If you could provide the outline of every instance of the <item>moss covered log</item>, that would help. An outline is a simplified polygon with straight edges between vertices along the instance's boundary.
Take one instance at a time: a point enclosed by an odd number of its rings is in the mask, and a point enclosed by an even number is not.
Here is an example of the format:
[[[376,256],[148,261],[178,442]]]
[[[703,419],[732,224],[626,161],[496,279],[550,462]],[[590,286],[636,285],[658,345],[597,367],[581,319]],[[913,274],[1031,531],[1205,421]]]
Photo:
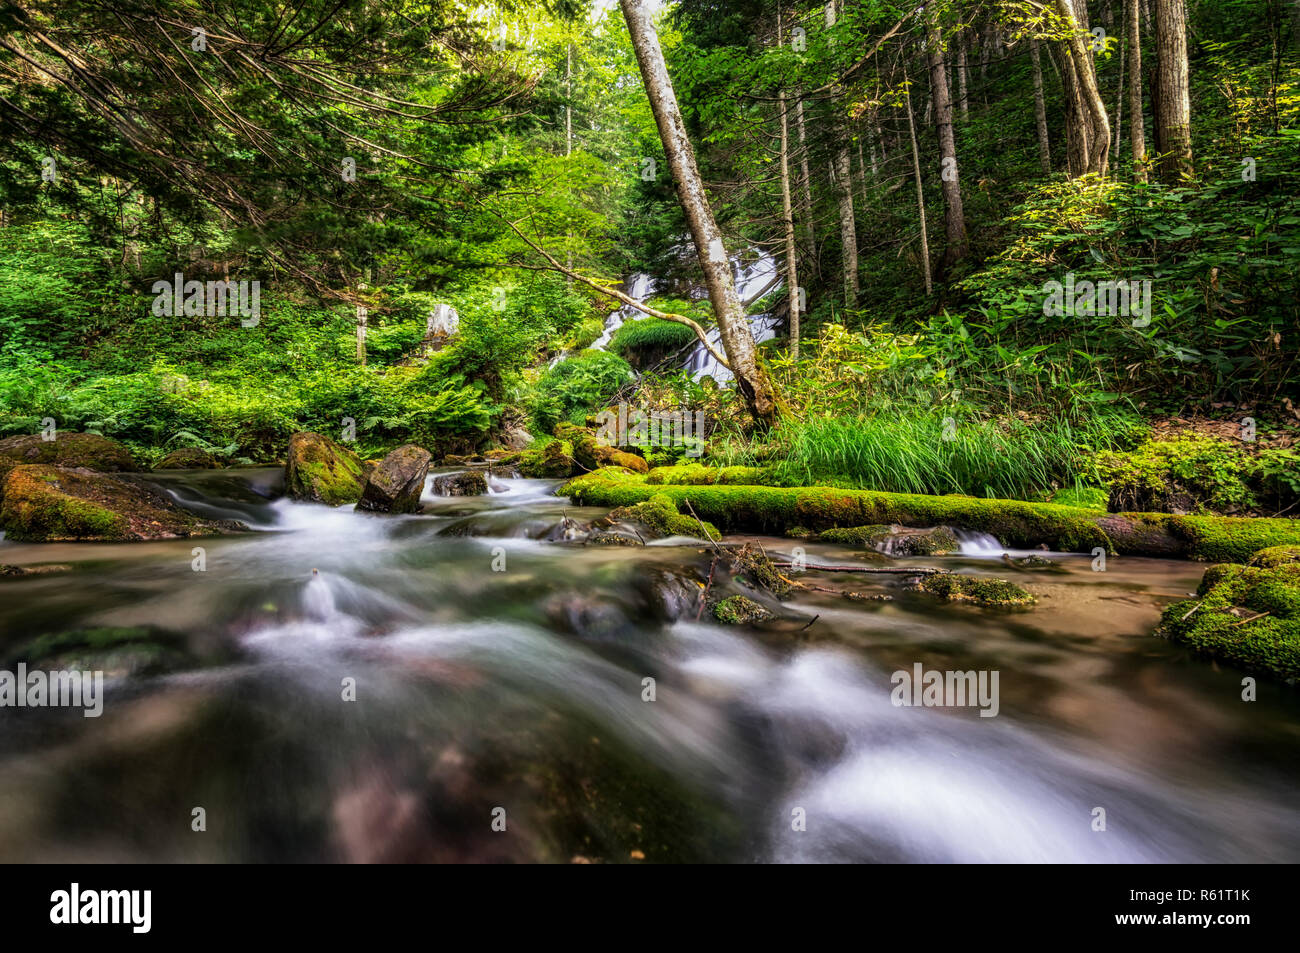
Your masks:
[[[1057,551],[1090,552],[1099,547],[1116,554],[1243,562],[1262,547],[1300,544],[1300,520],[1149,514],[1104,514],[1088,509],[1053,504],[956,496],[930,496],[815,487],[804,488],[739,485],[661,483],[655,470],[645,477],[608,467],[570,481],[559,491],[581,504],[612,507],[632,505],[661,494],[678,504],[688,499],[698,515],[726,532],[755,532],[781,535],[792,529],[828,530],[894,523],[916,529],[944,525],[990,533],[1007,546],[1031,548],[1044,544]]]

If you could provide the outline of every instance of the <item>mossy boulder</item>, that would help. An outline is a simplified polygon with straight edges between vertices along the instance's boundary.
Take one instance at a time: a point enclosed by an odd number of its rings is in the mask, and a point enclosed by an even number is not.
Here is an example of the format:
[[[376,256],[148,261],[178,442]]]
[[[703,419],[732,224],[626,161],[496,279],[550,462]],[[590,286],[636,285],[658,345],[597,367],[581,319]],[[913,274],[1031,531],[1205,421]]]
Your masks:
[[[174,469],[212,469],[219,468],[220,464],[213,455],[206,451],[196,448],[179,448],[168,453],[153,468],[157,470]]]
[[[98,472],[128,472],[138,469],[130,451],[120,443],[96,434],[57,432],[54,440],[46,441],[40,434],[11,436],[0,441],[0,460],[7,460],[15,464],[43,464],[73,468],[82,468]]]
[[[558,492],[581,504],[613,507],[631,505],[662,493],[677,502],[689,498],[697,514],[725,531],[782,534],[795,527],[816,530],[891,524],[914,528],[942,525],[989,533],[1009,547],[1031,549],[1044,545],[1060,552],[1090,552],[1097,548],[1120,554],[1244,562],[1262,548],[1283,544],[1300,545],[1300,520],[1155,514],[1102,514],[1082,507],[958,496],[931,496],[819,487],[785,487],[707,484],[689,485],[650,483],[650,478],[607,467],[571,480]]]
[[[556,439],[539,448],[530,448],[522,452],[518,468],[522,475],[529,478],[556,479],[566,478],[574,474],[578,469],[575,463],[572,444],[567,441]]]
[[[984,607],[1025,607],[1034,605],[1037,600],[1031,593],[1016,584],[1000,579],[945,573],[939,573],[923,577],[912,586],[915,590],[950,601],[965,602]]]
[[[438,475],[434,479],[431,486],[432,492],[439,496],[474,496],[488,493],[489,487],[485,472],[481,469],[472,469],[454,473]]]
[[[1285,554],[1268,552],[1257,554],[1272,565],[1215,565],[1206,572],[1194,598],[1173,603],[1165,609],[1156,634],[1188,646],[1199,654],[1252,671],[1291,681],[1300,679],[1300,562],[1282,558]]]
[[[395,449],[385,456],[377,466],[370,470],[357,509],[376,512],[411,513],[419,509],[421,496],[431,460],[431,455],[427,450],[412,444],[406,444]]]
[[[218,535],[247,529],[240,522],[205,520],[181,508],[153,487],[84,469],[66,469],[40,465],[22,465],[10,471],[4,482],[4,502],[0,509],[0,524],[9,539],[25,541],[90,540],[136,540]]]
[[[290,438],[286,461],[286,488],[291,498],[335,506],[360,502],[366,481],[366,469],[356,455],[330,438],[311,432],[298,432]]]
[[[656,467],[648,473],[647,483],[659,485],[779,485],[770,471],[763,468],[741,466],[723,467],[710,467],[697,463],[689,463],[680,465]]]
[[[594,470],[607,466],[623,467],[643,475],[648,472],[649,466],[644,458],[636,454],[627,452],[601,442],[591,430],[562,422],[556,426],[554,433],[556,438],[568,442],[572,447],[572,456],[581,469]]]
[[[946,526],[924,529],[911,529],[896,525],[870,525],[861,527],[837,528],[824,531],[817,537],[823,541],[864,545],[896,557],[914,557],[947,555],[960,551],[960,544],[954,532]]]
[[[670,497],[656,496],[648,500],[628,507],[617,508],[609,515],[616,520],[629,520],[641,523],[660,536],[681,536],[697,538],[702,536],[715,541],[721,539],[721,534],[713,524],[705,522],[701,529],[701,523],[688,515],[683,515]]]
[[[758,624],[773,621],[777,616],[765,607],[744,595],[735,595],[719,601],[713,608],[714,617],[723,624],[738,625]]]

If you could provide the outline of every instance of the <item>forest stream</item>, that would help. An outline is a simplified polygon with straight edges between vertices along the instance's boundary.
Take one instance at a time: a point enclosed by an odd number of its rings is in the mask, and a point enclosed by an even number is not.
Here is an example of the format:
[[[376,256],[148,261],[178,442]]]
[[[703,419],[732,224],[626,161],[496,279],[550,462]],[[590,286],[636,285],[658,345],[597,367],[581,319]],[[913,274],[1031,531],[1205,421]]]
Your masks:
[[[571,506],[551,481],[496,478],[485,497],[435,497],[429,476],[421,515],[383,517],[284,498],[279,468],[156,473],[146,477],[200,515],[241,520],[256,532],[231,537],[125,544],[0,542],[0,563],[69,565],[69,570],[2,581],[0,653],[10,659],[37,636],[88,630],[140,630],[143,640],[97,658],[107,675],[102,717],[87,719],[79,708],[10,710],[0,740],[0,861],[512,861],[1297,862],[1300,858],[1299,698],[1270,684],[1250,706],[1241,701],[1241,676],[1151,635],[1162,607],[1196,589],[1203,564],[1117,557],[1098,573],[1087,555],[1050,554],[1062,571],[1016,579],[1040,599],[1033,611],[1011,612],[937,603],[890,576],[862,576],[854,585],[893,600],[855,603],[829,593],[798,591],[787,600],[788,622],[772,627],[725,626],[686,607],[680,580],[709,567],[708,544],[679,537],[623,548],[545,541],[563,517],[591,520],[605,511]],[[998,671],[1001,696],[996,718],[970,708],[895,707],[889,677],[918,663],[932,669]],[[989,538],[966,540],[959,555],[896,562],[1005,576],[1001,547]],[[805,542],[812,565],[852,562],[851,548]],[[768,553],[790,555],[793,539],[760,539]]]

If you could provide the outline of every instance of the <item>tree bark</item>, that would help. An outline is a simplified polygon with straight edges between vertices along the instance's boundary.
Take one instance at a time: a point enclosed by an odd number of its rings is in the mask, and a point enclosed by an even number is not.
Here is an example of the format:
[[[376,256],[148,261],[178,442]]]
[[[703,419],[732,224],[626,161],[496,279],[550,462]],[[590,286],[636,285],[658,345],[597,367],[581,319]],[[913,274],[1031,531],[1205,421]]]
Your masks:
[[[1045,176],[1050,176],[1051,166],[1050,144],[1043,87],[1043,80],[1040,51],[1037,39],[1031,39],[1030,44],[1033,66],[1035,113],[1041,168]]]
[[[1128,0],[1127,21],[1129,52],[1129,82],[1130,136],[1135,178],[1139,182],[1147,182],[1144,109],[1143,111],[1143,89],[1139,0]]]
[[[928,239],[927,218],[924,199],[921,170],[915,124],[910,95],[910,85],[905,80],[906,107],[912,151],[914,175],[917,197],[920,226],[921,256],[927,297],[932,294],[932,279]]]
[[[797,361],[799,356],[800,322],[800,299],[798,281],[789,164],[789,119],[785,91],[781,89],[778,95],[778,106],[780,113],[780,173],[786,265],[787,298],[788,304],[789,350],[791,358]],[[782,21],[778,10],[778,45],[782,44]]]
[[[832,161],[832,179],[837,194],[841,236],[843,278],[846,307],[851,308],[855,307],[859,291],[856,228],[848,135],[843,122],[838,122],[835,131],[835,154]],[[827,27],[836,25],[837,11],[835,0],[830,0],[826,8]]]
[[[1072,116],[1069,128],[1073,138],[1070,144],[1072,164],[1082,163],[1082,171],[1077,174],[1094,173],[1103,176],[1107,173],[1111,135],[1109,119],[1097,83],[1093,60],[1083,37],[1087,35],[1086,5],[1075,0],[1055,0],[1056,10],[1072,29],[1071,36],[1063,42],[1064,64],[1062,71],[1063,80],[1068,76],[1069,95],[1067,105]],[[1087,139],[1085,148],[1079,139]],[[1076,10],[1083,10],[1082,16]]]
[[[1155,130],[1155,142],[1161,178],[1170,183],[1192,173],[1192,157],[1190,106],[1186,36],[1186,13],[1184,0],[1155,0],[1157,61],[1157,80],[1153,95],[1158,104],[1154,107],[1158,120]]]
[[[730,262],[705,192],[650,13],[644,0],[620,0],[649,100],[697,252],[728,361],[740,393],[756,423],[763,427],[772,425],[777,415],[777,402],[770,378],[758,359],[756,345],[734,283]]]
[[[800,210],[807,236],[810,259],[815,274],[820,274],[819,262],[817,250],[817,239],[812,210],[811,180],[802,94],[802,90],[796,90],[795,118],[799,144],[800,180]]]
[[[966,255],[967,238],[953,127],[952,107],[946,73],[937,11],[930,10],[927,20],[927,46],[935,120],[940,149],[942,190],[945,204],[945,249],[943,263],[943,271]]]
[[[964,122],[968,117],[968,88],[967,31],[963,28],[957,36],[958,48],[957,70],[959,94],[958,98],[959,108]]]

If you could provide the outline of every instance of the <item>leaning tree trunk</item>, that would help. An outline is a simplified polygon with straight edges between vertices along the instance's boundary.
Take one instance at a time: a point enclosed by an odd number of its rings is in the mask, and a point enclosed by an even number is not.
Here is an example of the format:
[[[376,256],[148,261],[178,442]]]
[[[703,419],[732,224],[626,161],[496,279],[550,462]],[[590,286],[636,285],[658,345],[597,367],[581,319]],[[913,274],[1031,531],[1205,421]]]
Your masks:
[[[1130,136],[1135,178],[1139,182],[1147,182],[1143,92],[1140,19],[1139,14],[1139,0],[1128,0],[1127,17],[1127,26],[1129,50],[1129,84]]]
[[[910,86],[905,77],[904,89],[906,97],[906,106],[913,161],[913,168],[917,199],[920,228],[921,256],[924,279],[927,297],[932,294],[932,280],[926,211],[924,198],[919,151],[910,94]]]
[[[1039,45],[1037,39],[1030,39],[1030,46],[1033,64],[1033,74],[1035,114],[1041,168],[1045,177],[1051,174],[1051,163],[1050,144],[1043,86],[1043,78]]]
[[[1067,106],[1072,104],[1073,121],[1070,128],[1072,136],[1086,136],[1086,148],[1078,155],[1080,144],[1077,139],[1071,139],[1072,159],[1083,158],[1083,173],[1107,174],[1111,134],[1108,115],[1098,87],[1094,65],[1088,46],[1082,38],[1087,35],[1086,5],[1076,0],[1055,0],[1055,8],[1071,29],[1071,35],[1062,43],[1066,61],[1062,71],[1063,80],[1068,76]]]
[[[799,146],[800,180],[800,212],[807,238],[809,257],[814,274],[820,275],[820,266],[817,249],[817,236],[812,211],[811,177],[808,157],[809,153],[806,134],[802,90],[797,87],[796,92],[795,117]]]
[[[967,238],[953,127],[953,113],[942,49],[937,12],[931,12],[927,24],[927,50],[931,79],[931,89],[941,157],[941,181],[945,207],[945,232],[946,242],[943,264],[943,271],[966,255]]]
[[[620,0],[649,100],[702,269],[728,362],[749,412],[760,426],[771,426],[778,412],[771,380],[758,358],[756,345],[734,283],[730,262],[719,230],[710,207],[649,10],[643,0]]]
[[[1186,35],[1186,14],[1184,0],[1155,0],[1157,63],[1157,78],[1153,96],[1157,102],[1154,109],[1159,118],[1155,130],[1155,142],[1161,177],[1167,182],[1192,173],[1192,155],[1190,105]]]

